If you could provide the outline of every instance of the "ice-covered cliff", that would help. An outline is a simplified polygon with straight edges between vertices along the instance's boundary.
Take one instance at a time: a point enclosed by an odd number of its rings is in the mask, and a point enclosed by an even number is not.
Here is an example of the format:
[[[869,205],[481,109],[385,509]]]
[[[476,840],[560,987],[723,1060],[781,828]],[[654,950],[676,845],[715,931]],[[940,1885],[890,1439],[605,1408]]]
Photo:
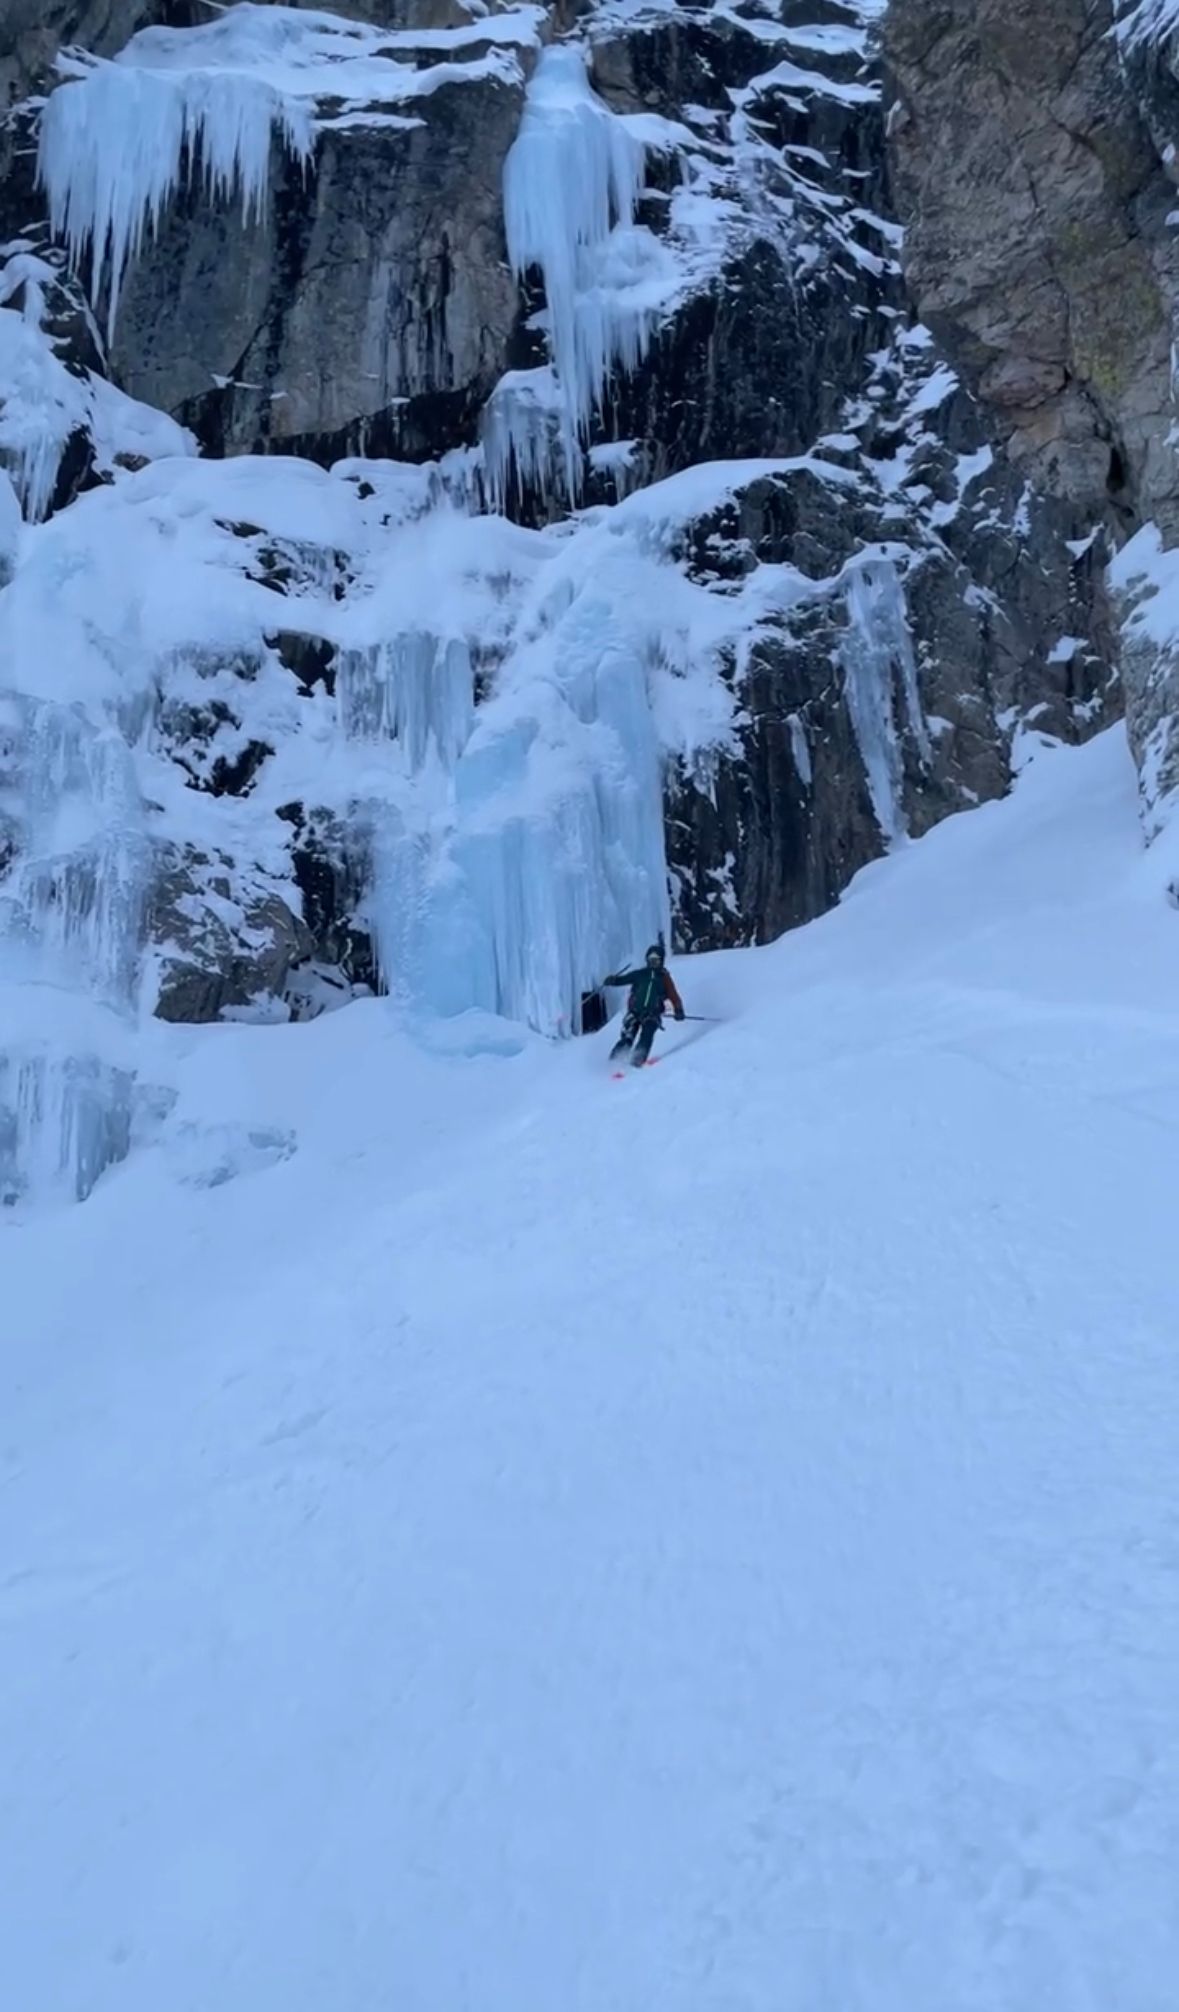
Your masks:
[[[79,2],[11,14],[0,69],[13,101],[1,140],[0,451],[10,476],[0,636],[0,1194],[81,1193],[168,1105],[162,1021],[303,1015],[379,987],[415,1016],[480,1008],[555,1034],[577,1030],[600,975],[664,926],[684,948],[764,939],[829,907],[856,869],[898,838],[1007,787],[1013,742],[1030,731],[1082,738],[1119,704],[1105,597],[1106,534],[1083,499],[1042,490],[997,449],[995,429],[908,305],[886,161],[877,0],[487,6],[481,0],[301,7]]]

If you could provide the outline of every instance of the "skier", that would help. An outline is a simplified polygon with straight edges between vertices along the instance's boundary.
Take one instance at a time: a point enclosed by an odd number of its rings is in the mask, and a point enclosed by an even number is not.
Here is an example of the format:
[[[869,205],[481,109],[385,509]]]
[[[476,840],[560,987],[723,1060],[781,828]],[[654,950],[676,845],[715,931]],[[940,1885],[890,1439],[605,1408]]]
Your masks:
[[[611,1051],[611,1060],[634,1048],[633,1067],[642,1066],[648,1059],[653,1040],[667,1005],[671,1005],[676,1021],[682,1021],[685,1016],[682,1000],[666,968],[662,944],[655,944],[647,950],[643,967],[607,977],[603,982],[605,987],[629,985],[630,990],[620,1037]]]

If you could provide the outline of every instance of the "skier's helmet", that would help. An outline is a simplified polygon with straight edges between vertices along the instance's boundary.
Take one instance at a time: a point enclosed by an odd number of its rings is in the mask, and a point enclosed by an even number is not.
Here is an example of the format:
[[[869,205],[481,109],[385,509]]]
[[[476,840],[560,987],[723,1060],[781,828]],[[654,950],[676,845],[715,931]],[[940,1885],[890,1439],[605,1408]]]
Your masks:
[[[664,963],[664,953],[660,945],[651,945],[646,952],[646,963],[651,968],[660,968]]]

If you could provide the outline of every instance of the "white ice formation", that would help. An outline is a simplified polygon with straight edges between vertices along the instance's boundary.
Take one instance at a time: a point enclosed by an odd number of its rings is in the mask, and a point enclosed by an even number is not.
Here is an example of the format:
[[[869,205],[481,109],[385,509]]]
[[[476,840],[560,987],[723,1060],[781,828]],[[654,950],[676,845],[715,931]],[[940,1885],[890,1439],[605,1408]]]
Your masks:
[[[554,378],[551,386],[502,384],[490,441],[492,492],[505,493],[512,479],[534,482],[554,444],[565,492],[574,501],[580,489],[580,459],[590,418],[612,368],[634,369],[675,284],[675,266],[654,234],[634,220],[644,182],[649,136],[656,122],[613,114],[591,88],[584,48],[570,43],[544,51],[529,86],[521,128],[505,166],[504,211],[509,257],[518,276],[536,267],[542,276],[546,303],[543,318]],[[555,442],[545,426],[554,417]]]

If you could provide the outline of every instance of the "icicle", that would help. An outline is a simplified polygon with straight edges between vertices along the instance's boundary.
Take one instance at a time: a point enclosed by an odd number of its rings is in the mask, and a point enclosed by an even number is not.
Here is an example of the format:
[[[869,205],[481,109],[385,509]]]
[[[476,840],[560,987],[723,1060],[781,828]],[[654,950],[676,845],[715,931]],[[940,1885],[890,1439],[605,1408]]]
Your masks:
[[[19,555],[22,531],[22,514],[17,493],[8,474],[0,466],[0,591],[8,585],[16,571]],[[3,723],[0,719],[0,739],[3,732]]]
[[[566,460],[561,391],[551,365],[536,370],[508,372],[496,385],[483,412],[482,437],[487,500],[493,510],[504,511],[512,500],[531,490],[547,503],[553,471],[558,469],[567,493],[576,487],[576,469]]]
[[[923,759],[929,759],[930,745],[922,708],[903,587],[895,564],[878,558],[855,566],[848,583],[846,597],[848,628],[836,657],[844,673],[845,696],[865,768],[870,795],[882,834],[889,840],[904,834],[903,763],[894,707],[894,690],[898,681],[908,716],[908,724]]]
[[[374,648],[344,652],[338,670],[337,694],[342,728],[348,739],[393,739],[401,745],[408,774],[418,773],[433,753],[448,771],[453,769],[469,734],[473,718],[473,673],[468,645],[459,638],[444,639],[418,630],[392,637]]]
[[[286,98],[260,76],[228,71],[166,71],[117,62],[95,64],[51,93],[42,115],[38,175],[48,197],[52,230],[66,242],[76,267],[89,257],[91,292],[97,300],[105,279],[108,285],[108,338],[113,332],[126,271],[182,183],[200,170],[207,196],[226,202],[238,194],[246,222],[263,214],[268,192],[272,137],[276,130],[290,153],[306,163],[315,144],[312,113],[304,104]]]
[[[12,989],[0,1002],[0,1202],[84,1198],[104,1168],[126,1154],[134,1073],[112,1063],[104,1053],[134,1001],[150,862],[130,749],[116,729],[96,726],[80,709],[9,694],[0,704],[0,796],[16,858],[0,878],[0,968]]]
[[[611,369],[618,363],[629,369],[640,359],[653,326],[654,314],[628,296],[627,288],[648,258],[660,256],[652,234],[633,230],[635,209],[643,185],[647,147],[628,121],[611,113],[590,87],[584,51],[573,44],[545,50],[530,82],[521,129],[504,165],[504,212],[509,258],[518,276],[537,266],[543,277],[546,300],[545,325],[560,394],[560,432],[564,482],[572,499],[578,491],[581,446],[593,411]],[[525,456],[533,451],[525,436]]]
[[[97,729],[80,709],[15,698],[8,701],[9,724],[0,769],[0,782],[8,781],[19,838],[16,861],[0,885],[0,940],[8,967],[60,986],[79,986],[92,996],[118,1008],[129,1008],[134,995],[148,866],[140,800],[129,747],[113,728]]]
[[[125,1157],[130,1145],[134,1088],[134,1076],[89,1055],[43,1053],[0,1054],[0,1207],[86,1198],[105,1169]]]

